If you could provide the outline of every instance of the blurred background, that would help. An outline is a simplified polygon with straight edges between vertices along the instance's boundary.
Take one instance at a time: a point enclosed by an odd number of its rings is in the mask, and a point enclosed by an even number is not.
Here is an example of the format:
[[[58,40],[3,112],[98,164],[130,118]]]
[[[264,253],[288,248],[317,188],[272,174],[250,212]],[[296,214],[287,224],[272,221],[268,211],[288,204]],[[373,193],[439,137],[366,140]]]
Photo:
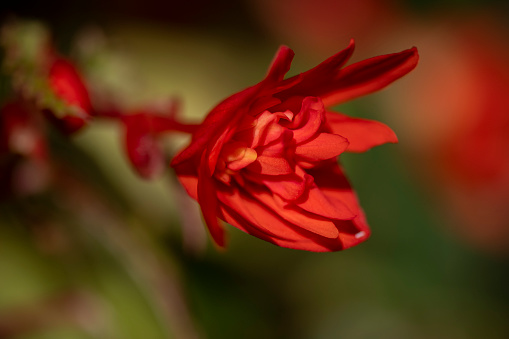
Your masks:
[[[303,72],[346,46],[352,37],[357,41],[353,61],[418,46],[421,59],[417,69],[379,93],[340,106],[335,109],[349,115],[380,120],[393,128],[401,143],[381,146],[362,154],[344,154],[340,158],[365,210],[373,234],[367,242],[341,253],[311,253],[279,248],[228,226],[229,246],[224,252],[215,249],[202,225],[198,207],[179,186],[170,168],[161,179],[146,181],[137,176],[126,159],[119,126],[107,121],[95,121],[70,139],[50,132],[51,179],[29,171],[20,178],[38,178],[41,189],[23,190],[0,201],[0,338],[36,339],[113,338],[132,339],[187,338],[336,338],[357,339],[380,338],[509,338],[509,32],[509,5],[504,1],[468,0],[427,1],[415,0],[343,0],[143,1],[5,1],[2,5],[2,23],[14,18],[37,20],[46,25],[59,52],[77,62],[92,91],[116,97],[129,110],[176,96],[182,99],[182,117],[197,123],[222,99],[261,80],[278,46],[285,43],[297,52],[290,74]],[[173,135],[162,140],[168,155],[174,154],[187,138]],[[2,74],[0,98],[3,106],[10,94],[9,78]]]

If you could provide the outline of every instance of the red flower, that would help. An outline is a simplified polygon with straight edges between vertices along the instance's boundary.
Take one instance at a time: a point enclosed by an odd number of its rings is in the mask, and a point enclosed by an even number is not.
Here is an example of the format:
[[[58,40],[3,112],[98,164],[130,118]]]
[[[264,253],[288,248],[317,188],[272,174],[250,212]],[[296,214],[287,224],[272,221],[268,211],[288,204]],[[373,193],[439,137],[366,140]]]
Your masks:
[[[166,160],[159,140],[165,132],[172,131],[179,131],[191,133],[196,129],[194,125],[188,125],[182,124],[176,121],[176,116],[178,109],[176,101],[172,101],[167,109],[167,112],[160,112],[151,108],[138,111],[131,114],[122,115],[117,113],[112,114],[111,117],[120,119],[124,125],[125,135],[125,148],[129,159],[136,172],[142,177],[146,179],[154,178],[162,173],[165,167]]]
[[[58,99],[62,100],[67,107],[60,112],[53,110],[45,109],[45,113],[56,126],[66,133],[72,133],[78,130],[84,126],[91,115],[92,107],[87,89],[74,65],[62,58],[56,58],[53,62],[49,70],[48,78],[50,87]]]
[[[374,146],[389,142],[397,142],[397,138],[390,128],[379,122],[353,118],[326,110],[329,107],[381,89],[416,67],[418,56],[415,48],[398,53],[376,57],[342,68],[352,54],[354,46],[353,41],[348,47],[309,71],[285,80],[284,76],[289,69],[294,53],[287,46],[279,49],[265,79],[256,85],[230,96],[213,109],[193,136],[191,144],[174,158],[172,164],[179,179],[190,195],[199,202],[206,223],[213,238],[218,245],[225,246],[224,230],[218,218],[250,234],[283,247],[313,251],[333,251],[345,249],[366,240],[370,233],[364,214],[351,187],[337,162],[337,158],[343,151],[362,152]]]

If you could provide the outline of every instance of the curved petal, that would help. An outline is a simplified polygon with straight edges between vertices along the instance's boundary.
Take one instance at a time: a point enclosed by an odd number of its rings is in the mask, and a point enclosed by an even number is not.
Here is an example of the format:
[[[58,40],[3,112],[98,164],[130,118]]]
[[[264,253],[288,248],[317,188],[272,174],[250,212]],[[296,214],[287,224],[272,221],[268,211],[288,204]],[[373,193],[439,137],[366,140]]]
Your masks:
[[[262,179],[263,184],[269,188],[272,192],[280,196],[285,200],[290,201],[298,199],[305,192],[307,183],[304,179],[294,174],[283,176],[277,176],[269,177],[263,180]]]
[[[310,161],[317,161],[331,159],[343,153],[347,148],[349,143],[347,139],[340,135],[325,133],[320,133],[314,138],[296,146],[295,151],[296,157]]]
[[[327,112],[327,123],[330,128],[332,133],[343,136],[348,140],[349,144],[346,151],[353,152],[365,152],[373,147],[387,143],[397,143],[398,139],[395,133],[386,125],[377,121],[350,117],[340,113],[332,112]]]
[[[298,128],[292,130],[294,139],[296,143],[300,143],[312,137],[317,133],[325,119],[325,111],[324,106],[320,98],[314,97],[305,97],[302,102],[302,106],[300,111],[295,117],[294,122],[301,126]],[[301,122],[297,120],[305,120]]]
[[[284,219],[299,227],[328,238],[337,238],[339,234],[338,230],[334,223],[330,220],[307,212],[301,209],[292,207],[286,204],[281,199],[267,191],[262,191],[252,195],[252,196]]]
[[[357,215],[342,200],[336,199],[332,200],[322,192],[320,188],[315,183],[308,188],[307,193],[300,197],[298,201],[293,203],[299,207],[307,211],[321,216],[327,218],[338,220],[347,220],[352,219]]]
[[[221,210],[224,220],[235,227],[258,238],[274,244],[278,246],[292,249],[316,252],[329,252],[343,250],[343,244],[340,238],[331,239],[319,236],[310,232],[302,230],[302,235],[300,238],[292,240],[283,239],[272,237],[260,231],[248,221],[240,216],[240,215],[230,208],[222,205]]]
[[[271,237],[288,240],[296,240],[301,238],[302,236],[299,232],[295,230],[295,226],[286,220],[277,215],[272,211],[264,206],[244,192],[234,188],[227,191],[217,191],[218,197],[222,204],[232,209],[240,216],[247,221],[258,230]]]
[[[314,182],[321,192],[323,194],[329,199],[333,201],[341,201],[348,206],[348,207],[353,213],[357,214],[360,209],[357,197],[343,172],[340,167],[335,161],[331,160],[328,164],[324,164],[320,167],[308,169],[307,172],[314,177]]]
[[[243,176],[249,181],[266,186],[269,190],[283,198],[284,200],[291,201],[298,199],[306,190],[307,185],[312,179],[308,174],[298,173],[293,172],[285,175],[266,175],[253,173],[250,171],[244,171]]]
[[[364,212],[360,206],[356,195],[344,174],[336,162],[331,161],[329,164],[319,168],[314,168],[307,171],[315,177],[315,182],[324,196],[331,202],[340,201],[356,214],[355,219],[335,221],[337,227],[345,249],[356,245],[368,239],[371,233]]]

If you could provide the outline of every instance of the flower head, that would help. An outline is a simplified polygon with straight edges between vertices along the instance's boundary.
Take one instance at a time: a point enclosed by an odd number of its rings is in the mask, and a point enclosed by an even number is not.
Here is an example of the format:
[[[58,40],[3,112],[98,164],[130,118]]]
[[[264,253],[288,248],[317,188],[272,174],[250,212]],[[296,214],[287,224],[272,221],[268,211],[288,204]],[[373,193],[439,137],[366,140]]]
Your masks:
[[[192,133],[196,126],[192,125],[183,124],[177,121],[176,117],[179,109],[179,104],[178,100],[174,99],[162,109],[154,107],[147,107],[128,114],[123,114],[115,112],[109,116],[121,120],[124,130],[124,146],[129,160],[136,173],[147,180],[161,175],[164,171],[166,159],[160,140],[164,134],[170,131]]]
[[[214,240],[220,247],[225,245],[224,229],[218,219],[225,221],[245,232],[283,247],[313,251],[334,251],[349,248],[367,239],[370,233],[364,214],[351,187],[337,161],[338,156],[345,151],[362,152],[380,144],[397,141],[395,134],[385,125],[375,121],[351,118],[345,115],[329,111],[329,107],[378,90],[412,70],[416,65],[418,56],[415,48],[398,53],[373,58],[342,68],[352,54],[354,46],[353,40],[348,47],[305,73],[284,80],[295,53],[287,47],[280,48],[264,80],[257,84],[227,98],[212,110],[194,134],[190,145],[177,155],[172,163],[179,179],[190,195],[199,202],[205,221]]]

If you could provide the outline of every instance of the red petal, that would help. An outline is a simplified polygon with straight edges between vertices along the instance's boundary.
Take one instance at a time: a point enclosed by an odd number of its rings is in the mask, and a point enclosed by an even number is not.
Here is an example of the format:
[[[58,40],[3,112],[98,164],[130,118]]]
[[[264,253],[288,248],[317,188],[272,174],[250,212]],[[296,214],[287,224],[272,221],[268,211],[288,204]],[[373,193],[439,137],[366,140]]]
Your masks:
[[[250,103],[259,91],[260,87],[256,85],[246,89],[229,97],[216,106],[207,116],[194,134],[190,145],[174,157],[172,163],[172,167],[180,163],[189,159],[202,152],[213,144],[218,146],[217,141],[222,135],[224,137],[227,129],[233,129],[240,124],[238,123],[247,113]],[[215,164],[211,164],[211,168],[215,168]],[[212,159],[213,162],[218,159]]]
[[[91,106],[89,95],[87,90],[76,68],[69,62],[63,59],[56,59],[52,65],[49,72],[49,77],[50,85],[56,95],[70,105],[75,105],[86,111],[86,113],[90,114]]]
[[[271,143],[265,146],[261,146],[256,148],[256,150],[259,155],[277,157],[284,157],[292,147],[293,141],[293,135],[292,131],[282,127],[282,133],[279,140],[271,142]]]
[[[293,173],[293,169],[292,168],[286,159],[278,157],[263,156],[259,156],[253,163],[246,167],[246,169],[257,174],[272,175],[283,175]]]
[[[325,252],[338,251],[344,248],[340,239],[331,239],[319,236],[310,232],[302,231],[302,235],[299,239],[289,240],[272,237],[261,231],[254,226],[247,220],[242,218],[240,215],[230,208],[226,206],[222,206],[221,210],[225,221],[241,230],[258,238],[282,247],[293,249],[317,252]]]
[[[247,166],[255,161],[257,157],[256,151],[250,148],[246,147],[245,143],[234,141],[232,141],[225,144],[221,151],[221,164],[215,167],[222,167],[224,162],[225,166],[232,170],[237,171]]]
[[[356,238],[359,233],[353,225],[353,221],[335,221],[334,226],[330,224],[315,224],[326,220],[311,218],[307,220],[303,220],[299,227],[288,217],[290,213],[277,214],[268,205],[269,194],[264,191],[254,192],[248,197],[247,193],[237,190],[226,193],[221,191],[218,195],[222,203],[220,209],[224,220],[243,231],[264,240],[283,247],[317,252],[338,251],[354,245],[366,239],[369,235],[369,229],[366,234]],[[299,220],[310,215],[305,212],[299,216],[295,211],[291,211],[293,218]],[[307,226],[311,229],[312,225],[316,227],[310,231],[300,227]],[[338,231],[339,237],[333,235]],[[312,223],[306,225],[307,221]],[[258,201],[252,199],[259,199]]]
[[[292,240],[300,239],[302,235],[296,231],[294,226],[287,221],[281,218],[269,209],[255,200],[244,192],[237,189],[232,189],[228,191],[218,191],[218,197],[222,203],[232,209],[244,219],[248,221],[251,225],[260,231],[272,237],[276,237],[281,239]]]
[[[365,220],[364,214],[361,210],[361,213],[355,218],[351,220],[345,221],[339,221],[335,222],[340,234],[339,237],[341,239],[343,246],[343,250],[357,245],[363,242],[368,239],[371,234],[371,232]]]
[[[352,220],[339,220],[334,222],[340,234],[339,235],[344,249],[354,246],[368,239],[371,233],[363,211],[360,207],[356,196],[346,178],[337,164],[331,161],[330,165],[319,169],[313,169],[309,171],[315,178],[315,182],[324,196],[335,205],[338,201],[347,206],[349,210],[353,211],[357,215]]]
[[[279,93],[275,96],[283,100],[296,96],[316,96],[321,98],[326,107],[342,103],[381,89],[408,73],[417,65],[418,59],[417,49],[414,48],[397,53],[374,57],[354,64],[343,69],[340,69],[346,62],[353,52],[353,40],[349,47],[310,70],[301,75],[301,82]]]
[[[251,105],[249,109],[249,111],[252,116],[256,116],[261,113],[267,110],[267,109],[277,105],[281,103],[281,100],[273,97],[272,96],[266,97],[268,96],[263,96],[256,99],[255,100]]]
[[[278,50],[269,68],[268,72],[264,81],[278,82],[281,81],[289,70],[295,53],[289,47],[285,46],[281,46]]]
[[[200,166],[198,170],[199,174],[197,190],[198,202],[200,205],[205,222],[213,239],[218,246],[223,247],[225,246],[225,234],[224,229],[220,223],[218,218],[219,204],[216,194],[217,190],[214,183],[214,180],[211,176],[206,160],[208,156],[208,152],[204,152],[200,162]]]
[[[316,89],[316,93],[321,97],[326,107],[342,103],[367,94],[374,92],[383,88],[406,74],[416,67],[418,60],[418,55],[416,47],[397,53],[374,57],[351,65],[343,69],[328,81],[324,79],[323,85]]]
[[[344,249],[345,245],[343,244],[342,239],[338,239],[339,232],[333,223],[321,223],[295,211],[287,210],[284,214],[279,216],[244,193],[237,190],[228,193],[224,192],[217,194],[224,205],[221,208],[226,221],[246,232],[281,246],[312,251],[328,251]],[[307,227],[308,230],[303,229],[299,230],[293,222],[293,220],[298,220],[301,224],[300,227]],[[315,229],[308,222],[314,223]],[[258,194],[253,194],[254,197],[259,198]],[[292,221],[287,217],[291,215]]]
[[[360,207],[356,194],[352,189],[347,179],[340,168],[336,163],[331,161],[329,165],[319,168],[309,169],[309,173],[315,177],[315,182],[320,189],[322,193],[326,196],[329,201],[340,201],[346,205],[350,210],[358,215],[351,220],[341,221],[335,222],[339,232],[345,248],[357,245],[359,243],[366,240],[370,235],[370,231],[364,213]]]
[[[342,201],[353,213],[358,214],[360,207],[356,196],[351,186],[336,161],[330,161],[329,163],[317,168],[309,169],[308,173],[313,176],[314,182],[321,192],[323,194],[330,200],[335,201]]]
[[[256,151],[250,148],[245,148],[244,156],[241,158],[228,163],[228,168],[232,170],[237,171],[251,164],[256,161],[257,157],[257,155]]]
[[[199,167],[190,161],[182,163],[175,167],[175,171],[178,179],[191,197],[196,200],[198,200],[197,185],[198,187],[198,175],[197,168]]]
[[[332,133],[340,135],[348,139],[349,144],[347,150],[351,152],[364,152],[375,146],[381,145],[385,143],[398,143],[397,135],[386,125],[378,121],[363,119],[349,117],[340,113],[332,112],[327,112],[327,122],[332,132]]]
[[[325,119],[325,111],[324,106],[320,98],[312,97],[305,97],[302,102],[302,107],[300,111],[296,116],[294,120],[297,121],[305,118],[304,124],[298,129],[293,129],[293,137],[296,143],[300,143],[310,138],[316,134]]]
[[[295,155],[299,158],[310,161],[319,161],[333,158],[344,152],[348,146],[348,140],[342,136],[334,134],[324,133],[320,133],[314,138],[302,144],[296,146]]]
[[[197,190],[198,182],[198,178],[194,176],[179,175],[178,178],[180,182],[185,189],[189,196],[195,200],[199,199],[198,198]]]
[[[349,46],[321,63],[315,67],[299,75],[300,79],[299,83],[287,89],[282,91],[275,96],[284,100],[296,96],[321,96],[316,94],[322,93],[317,89],[321,89],[329,83],[351,56],[354,49],[354,41],[351,39]],[[289,81],[295,77],[288,79]]]
[[[346,220],[354,218],[356,214],[348,208],[348,207],[342,200],[330,200],[317,186],[313,184],[308,190],[306,196],[303,195],[295,204],[301,208],[307,211],[318,215],[327,218],[339,220]]]
[[[279,195],[285,200],[292,201],[297,199],[305,192],[308,179],[304,176],[302,176],[292,173],[285,175],[272,176],[257,174],[246,171],[243,174],[246,179],[250,181],[264,185],[272,192]]]
[[[255,148],[261,145],[265,145],[270,143],[280,138],[283,132],[283,128],[277,122],[281,119],[291,119],[292,115],[293,115],[290,111],[286,112],[280,112],[274,113],[267,111],[265,111],[257,118],[254,126],[240,135],[241,138],[249,142],[250,147]]]
[[[264,191],[251,195],[256,199],[272,210],[278,215],[295,225],[309,231],[328,238],[338,238],[339,233],[333,222],[329,219],[322,218],[316,215],[314,215],[298,208],[294,208],[287,206],[286,207],[284,202],[268,192],[262,192]]]

